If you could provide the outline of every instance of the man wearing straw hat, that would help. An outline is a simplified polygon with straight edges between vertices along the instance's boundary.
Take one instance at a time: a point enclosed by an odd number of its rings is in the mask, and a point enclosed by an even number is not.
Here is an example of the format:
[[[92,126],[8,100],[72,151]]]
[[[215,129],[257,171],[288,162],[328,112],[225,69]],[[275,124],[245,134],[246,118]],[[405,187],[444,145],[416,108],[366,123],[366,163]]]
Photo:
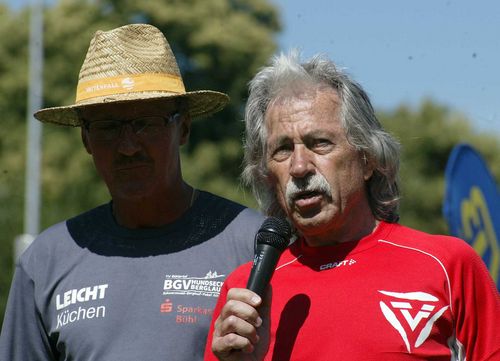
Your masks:
[[[124,26],[107,32],[98,31],[92,40],[80,72],[75,105],[41,109],[34,115],[39,121],[81,127],[83,144],[93,159],[97,170],[109,189],[112,201],[52,227],[42,233],[22,256],[17,266],[9,298],[0,340],[0,360],[10,361],[25,360],[201,360],[212,311],[226,275],[238,265],[251,259],[253,254],[253,238],[263,218],[252,210],[204,191],[197,191],[182,179],[179,148],[188,141],[191,119],[212,114],[222,109],[228,102],[227,94],[207,90],[186,92],[175,58],[163,34],[153,26],[137,24]]]

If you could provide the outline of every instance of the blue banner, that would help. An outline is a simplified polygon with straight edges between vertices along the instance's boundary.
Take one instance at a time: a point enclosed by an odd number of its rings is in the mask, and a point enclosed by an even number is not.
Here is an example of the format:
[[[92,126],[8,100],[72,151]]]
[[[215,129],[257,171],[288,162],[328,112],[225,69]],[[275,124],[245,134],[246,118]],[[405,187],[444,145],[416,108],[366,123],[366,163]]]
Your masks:
[[[499,242],[500,230],[500,195],[495,181],[482,157],[470,146],[464,144],[459,144],[451,152],[445,172],[446,189],[443,207],[444,215],[448,223],[451,235],[464,239],[475,249],[485,262],[499,290],[500,290],[500,246]]]

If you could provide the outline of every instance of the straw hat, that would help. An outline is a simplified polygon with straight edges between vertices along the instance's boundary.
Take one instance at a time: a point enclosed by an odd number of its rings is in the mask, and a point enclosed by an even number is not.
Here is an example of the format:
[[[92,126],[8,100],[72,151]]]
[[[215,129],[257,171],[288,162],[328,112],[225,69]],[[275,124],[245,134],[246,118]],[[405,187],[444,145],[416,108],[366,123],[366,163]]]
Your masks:
[[[76,95],[75,105],[48,108],[37,111],[34,115],[39,121],[71,126],[80,126],[81,122],[77,113],[77,109],[92,105],[114,102],[125,102],[155,99],[164,99],[169,100],[179,97],[188,98],[189,113],[192,117],[207,116],[220,110],[229,102],[229,97],[223,93],[205,90],[186,92],[178,66],[172,51],[166,39],[160,30],[153,26],[145,24],[131,24],[108,31],[97,31],[91,41],[87,54],[80,71]]]

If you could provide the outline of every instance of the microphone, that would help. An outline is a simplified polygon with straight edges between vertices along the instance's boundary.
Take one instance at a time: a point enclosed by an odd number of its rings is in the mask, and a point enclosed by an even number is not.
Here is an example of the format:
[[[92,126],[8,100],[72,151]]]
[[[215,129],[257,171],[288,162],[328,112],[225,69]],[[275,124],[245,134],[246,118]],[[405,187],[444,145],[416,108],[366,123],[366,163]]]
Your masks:
[[[284,219],[273,217],[269,217],[263,223],[256,235],[255,242],[255,251],[253,263],[249,279],[247,284],[247,288],[262,297],[272,277],[281,253],[285,250],[288,245],[291,234],[290,225]]]

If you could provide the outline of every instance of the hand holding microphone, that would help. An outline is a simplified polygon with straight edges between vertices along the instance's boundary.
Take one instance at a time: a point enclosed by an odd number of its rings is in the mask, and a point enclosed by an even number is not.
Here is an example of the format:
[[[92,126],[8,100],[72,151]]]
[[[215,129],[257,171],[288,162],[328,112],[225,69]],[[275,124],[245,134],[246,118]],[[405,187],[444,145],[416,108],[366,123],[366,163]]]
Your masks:
[[[234,361],[261,359],[267,351],[269,343],[269,318],[271,293],[266,294],[266,290],[272,277],[279,258],[288,245],[291,233],[289,224],[284,220],[278,218],[270,217],[265,220],[255,237],[255,252],[253,264],[246,288],[232,288],[228,291],[225,303],[215,323],[212,344],[212,350],[219,360]]]

